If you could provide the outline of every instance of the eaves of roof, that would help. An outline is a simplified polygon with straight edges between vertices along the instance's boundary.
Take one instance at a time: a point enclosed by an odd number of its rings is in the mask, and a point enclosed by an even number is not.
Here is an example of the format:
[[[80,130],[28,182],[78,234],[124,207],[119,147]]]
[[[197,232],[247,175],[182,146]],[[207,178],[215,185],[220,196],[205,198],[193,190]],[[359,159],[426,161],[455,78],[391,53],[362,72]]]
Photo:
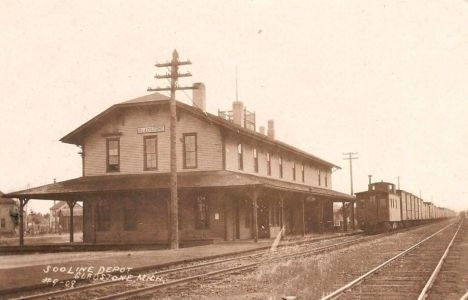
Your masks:
[[[245,128],[215,115],[202,111],[199,109],[177,101],[177,107],[184,109],[184,110],[228,130],[234,133],[266,143],[272,146],[292,152],[309,159],[315,162],[331,168],[342,169],[336,165],[310,154],[295,147],[269,137],[265,135]],[[96,122],[100,120],[121,108],[132,107],[136,107],[148,105],[162,105],[170,103],[168,97],[158,93],[154,93],[149,95],[114,105],[96,116],[73,131],[60,139],[60,141],[77,145],[81,145],[82,143],[83,133],[90,128],[92,128]]]
[[[78,200],[85,199],[87,195],[120,192],[127,192],[146,191],[162,189],[169,189],[170,178],[169,173],[151,173],[149,174],[127,174],[113,175],[91,176],[81,177],[69,180],[16,192],[9,193],[4,197],[36,199],[59,199],[63,200],[74,199]],[[182,172],[178,173],[178,184],[179,188],[234,188],[239,187],[243,188],[256,186],[269,188],[279,190],[299,193],[326,198],[346,201],[355,200],[352,196],[328,189],[320,188],[263,177],[248,174],[229,171],[199,171],[197,172]]]

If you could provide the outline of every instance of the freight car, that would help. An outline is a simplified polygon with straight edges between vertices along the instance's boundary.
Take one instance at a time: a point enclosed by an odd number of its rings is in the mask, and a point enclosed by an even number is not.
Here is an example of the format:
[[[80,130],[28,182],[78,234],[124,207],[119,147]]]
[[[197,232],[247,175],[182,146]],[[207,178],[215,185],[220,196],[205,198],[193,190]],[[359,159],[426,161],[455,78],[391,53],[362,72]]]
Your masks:
[[[402,227],[405,227],[428,222],[439,219],[453,217],[455,216],[455,212],[446,208],[441,208],[436,206],[430,202],[425,202],[418,197],[406,191],[397,189],[393,183],[383,182],[370,183],[367,191],[356,193],[357,213],[357,220],[361,229],[367,232],[383,232]]]

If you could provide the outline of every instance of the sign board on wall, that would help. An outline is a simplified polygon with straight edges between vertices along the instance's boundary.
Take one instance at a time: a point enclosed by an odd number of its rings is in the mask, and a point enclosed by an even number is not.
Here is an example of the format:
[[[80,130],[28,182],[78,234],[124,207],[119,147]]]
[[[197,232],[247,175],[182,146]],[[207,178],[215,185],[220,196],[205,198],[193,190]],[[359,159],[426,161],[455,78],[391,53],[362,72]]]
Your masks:
[[[151,133],[155,133],[164,132],[165,131],[165,127],[164,125],[162,126],[156,126],[142,127],[138,127],[137,129],[137,133],[140,134]]]

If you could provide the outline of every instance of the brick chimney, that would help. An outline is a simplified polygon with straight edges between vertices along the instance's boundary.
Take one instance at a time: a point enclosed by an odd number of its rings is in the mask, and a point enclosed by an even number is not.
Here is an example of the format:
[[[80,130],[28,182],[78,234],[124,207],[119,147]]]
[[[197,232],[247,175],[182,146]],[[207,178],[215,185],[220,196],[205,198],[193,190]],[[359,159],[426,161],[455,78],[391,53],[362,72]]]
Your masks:
[[[198,108],[204,112],[206,112],[206,104],[205,85],[202,83],[194,83],[193,85],[195,89],[193,89],[193,106]]]
[[[259,132],[264,135],[265,135],[265,127],[264,126],[260,126],[259,128]]]
[[[233,122],[238,125],[244,127],[244,107],[243,102],[239,101],[234,101],[233,104],[232,108],[233,116]]]
[[[275,120],[268,120],[267,136],[273,139],[275,138],[274,121]]]

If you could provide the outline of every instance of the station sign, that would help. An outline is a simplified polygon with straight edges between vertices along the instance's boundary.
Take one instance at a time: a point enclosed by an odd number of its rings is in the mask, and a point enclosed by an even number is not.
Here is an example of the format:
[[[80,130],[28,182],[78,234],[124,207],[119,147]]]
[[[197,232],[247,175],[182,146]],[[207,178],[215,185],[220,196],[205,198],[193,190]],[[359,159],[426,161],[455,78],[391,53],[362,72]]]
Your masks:
[[[137,130],[137,134],[154,133],[165,132],[165,127],[164,125],[162,126],[156,126],[142,127],[138,127]]]

